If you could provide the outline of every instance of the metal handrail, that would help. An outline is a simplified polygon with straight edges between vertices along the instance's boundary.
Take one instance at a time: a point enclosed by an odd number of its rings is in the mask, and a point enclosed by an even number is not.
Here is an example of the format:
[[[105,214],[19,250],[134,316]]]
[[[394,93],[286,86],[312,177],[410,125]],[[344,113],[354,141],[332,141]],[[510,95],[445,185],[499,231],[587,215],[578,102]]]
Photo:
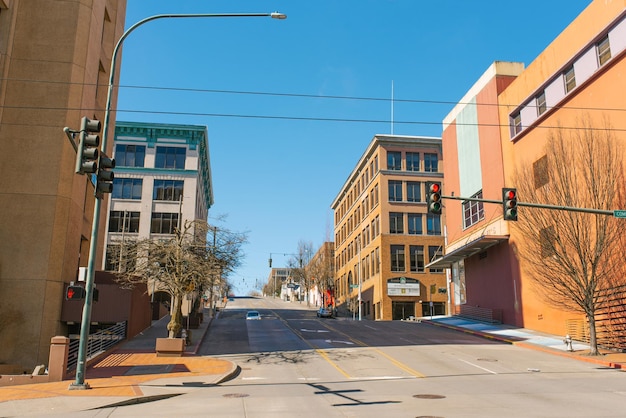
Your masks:
[[[125,340],[126,338],[126,321],[118,322],[116,325],[89,335],[86,354],[87,360],[91,359],[104,352],[113,346]],[[76,369],[78,358],[79,346],[80,338],[74,338],[70,337],[68,356],[67,369],[68,371]]]

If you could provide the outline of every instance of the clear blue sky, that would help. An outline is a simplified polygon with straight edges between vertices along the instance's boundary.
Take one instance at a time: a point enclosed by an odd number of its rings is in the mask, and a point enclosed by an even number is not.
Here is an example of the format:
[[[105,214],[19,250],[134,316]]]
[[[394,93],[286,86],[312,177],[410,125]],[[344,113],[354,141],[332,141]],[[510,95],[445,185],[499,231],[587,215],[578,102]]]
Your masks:
[[[289,259],[281,254],[297,252],[298,241],[311,242],[315,248],[333,237],[333,218],[330,205],[374,135],[391,133],[403,135],[441,136],[442,120],[493,61],[518,61],[527,65],[587,6],[591,0],[526,0],[518,3],[499,0],[321,0],[312,1],[258,0],[128,0],[126,28],[150,15],[173,13],[246,13],[279,11],[288,15],[288,19],[242,18],[167,19],[147,23],[134,31],[124,42],[117,120],[204,125],[208,128],[215,202],[209,213],[210,222],[228,229],[249,234],[242,267],[230,277],[238,294],[246,294],[258,282],[265,283],[269,274],[268,257],[273,252],[273,267],[284,267]],[[392,82],[394,99],[392,128]]]

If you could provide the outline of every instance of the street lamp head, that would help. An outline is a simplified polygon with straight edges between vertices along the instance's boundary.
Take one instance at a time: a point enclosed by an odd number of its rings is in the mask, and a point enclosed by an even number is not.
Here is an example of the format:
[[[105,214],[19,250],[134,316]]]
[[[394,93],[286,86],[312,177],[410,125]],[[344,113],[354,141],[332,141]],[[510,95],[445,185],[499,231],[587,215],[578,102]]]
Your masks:
[[[287,15],[279,12],[273,12],[270,14],[271,18],[282,20],[286,19],[287,17]]]

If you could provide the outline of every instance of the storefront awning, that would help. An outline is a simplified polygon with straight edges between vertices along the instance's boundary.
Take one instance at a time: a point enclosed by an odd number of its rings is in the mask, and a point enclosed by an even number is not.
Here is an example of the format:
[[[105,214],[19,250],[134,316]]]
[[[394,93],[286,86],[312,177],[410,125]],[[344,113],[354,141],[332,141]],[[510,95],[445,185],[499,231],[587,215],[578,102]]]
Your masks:
[[[466,258],[468,258],[478,253],[483,251],[492,246],[499,244],[500,242],[507,241],[509,237],[508,235],[484,235],[454,250],[440,258],[437,259],[426,265],[425,268],[450,268],[452,264]]]

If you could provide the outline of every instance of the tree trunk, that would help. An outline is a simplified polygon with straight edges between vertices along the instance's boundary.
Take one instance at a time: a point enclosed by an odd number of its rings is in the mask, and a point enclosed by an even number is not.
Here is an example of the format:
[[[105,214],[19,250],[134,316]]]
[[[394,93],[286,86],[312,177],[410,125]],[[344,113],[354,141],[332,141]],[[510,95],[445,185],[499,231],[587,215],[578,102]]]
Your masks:
[[[592,314],[587,314],[588,321],[589,325],[590,349],[590,355],[598,355],[600,354],[598,349],[596,329],[595,316]]]
[[[182,321],[182,296],[178,295],[172,298],[172,302],[173,302],[171,314],[171,319],[167,326],[168,332],[168,338],[176,338],[182,327],[181,325]]]

